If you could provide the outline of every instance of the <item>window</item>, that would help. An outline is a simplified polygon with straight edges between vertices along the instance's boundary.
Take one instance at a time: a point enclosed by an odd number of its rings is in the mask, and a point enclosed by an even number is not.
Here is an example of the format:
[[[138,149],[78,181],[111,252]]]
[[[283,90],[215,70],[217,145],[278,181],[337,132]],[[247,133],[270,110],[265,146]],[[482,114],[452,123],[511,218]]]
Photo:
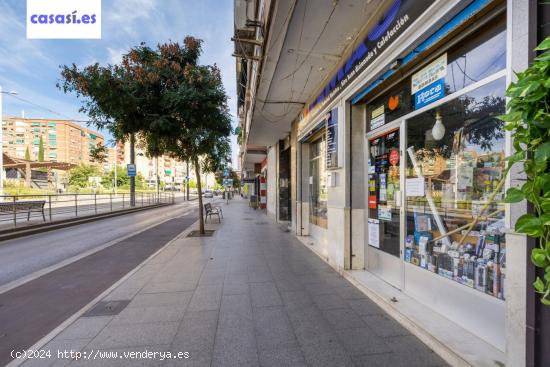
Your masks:
[[[506,246],[504,232],[504,190],[495,191],[502,178],[505,162],[503,122],[495,117],[505,112],[505,79],[501,78],[422,114],[407,120],[407,187],[414,184],[419,190],[412,196],[407,188],[405,260],[440,275],[499,298],[504,298],[503,290]],[[488,208],[481,216],[479,221],[470,233],[465,229],[487,204]]]
[[[309,182],[310,196],[310,223],[319,226],[323,228],[327,228],[327,193],[326,170],[326,137],[324,134],[323,136],[309,144],[310,172]]]

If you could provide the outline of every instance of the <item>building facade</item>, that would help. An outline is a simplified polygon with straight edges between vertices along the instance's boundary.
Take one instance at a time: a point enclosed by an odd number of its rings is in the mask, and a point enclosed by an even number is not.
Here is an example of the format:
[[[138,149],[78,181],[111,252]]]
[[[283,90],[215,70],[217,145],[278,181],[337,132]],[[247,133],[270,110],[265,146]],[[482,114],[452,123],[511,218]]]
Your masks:
[[[533,289],[527,279],[529,266],[527,237],[513,232],[515,220],[528,209],[524,203],[510,205],[503,202],[505,188],[517,185],[522,176],[519,169],[504,177],[505,158],[512,152],[511,137],[496,117],[506,111],[505,90],[513,79],[513,71],[523,70],[531,60],[537,37],[532,28],[537,18],[531,1],[501,0],[434,0],[338,1],[313,9],[299,1],[235,1],[235,53],[237,60],[238,101],[241,136],[240,162],[244,178],[254,196],[264,196],[266,214],[287,225],[307,246],[355,284],[452,365],[491,366],[542,366],[549,362],[532,357],[535,352],[529,334],[527,302]]]
[[[31,160],[38,160],[41,139],[44,152],[43,160],[76,164],[91,164],[90,150],[100,144],[105,144],[103,135],[81,126],[77,123],[67,120],[35,119],[12,117],[5,117],[2,122],[3,136],[3,145],[4,153],[16,158],[23,159],[27,157]]]

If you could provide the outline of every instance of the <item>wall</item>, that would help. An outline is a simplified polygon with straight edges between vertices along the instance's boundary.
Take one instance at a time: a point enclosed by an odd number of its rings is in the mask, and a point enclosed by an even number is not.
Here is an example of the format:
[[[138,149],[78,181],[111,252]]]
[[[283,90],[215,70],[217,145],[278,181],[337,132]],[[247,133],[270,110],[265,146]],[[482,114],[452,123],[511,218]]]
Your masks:
[[[278,166],[278,144],[275,144],[268,149],[267,158],[267,212],[268,216],[274,219],[277,219],[277,188]]]

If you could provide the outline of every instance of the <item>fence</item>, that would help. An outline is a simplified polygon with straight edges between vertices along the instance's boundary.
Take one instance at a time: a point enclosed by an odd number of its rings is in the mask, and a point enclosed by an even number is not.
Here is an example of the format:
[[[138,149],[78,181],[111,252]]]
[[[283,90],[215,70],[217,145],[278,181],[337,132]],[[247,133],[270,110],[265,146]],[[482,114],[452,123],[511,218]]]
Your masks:
[[[28,195],[10,195],[0,196],[0,230],[30,224],[37,224],[50,221],[69,219],[83,216],[108,213],[136,207],[143,207],[161,204],[172,204],[176,201],[173,193],[160,192],[162,193],[135,193],[135,206],[131,206],[131,194],[74,194]]]

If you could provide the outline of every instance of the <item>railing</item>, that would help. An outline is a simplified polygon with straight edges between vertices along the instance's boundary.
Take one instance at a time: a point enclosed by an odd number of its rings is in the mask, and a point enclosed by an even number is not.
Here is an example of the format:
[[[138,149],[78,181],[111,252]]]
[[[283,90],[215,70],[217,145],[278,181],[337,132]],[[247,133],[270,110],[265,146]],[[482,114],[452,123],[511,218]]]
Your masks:
[[[34,225],[46,222],[99,214],[103,214],[132,208],[131,203],[131,195],[127,193],[111,194],[62,194],[40,195],[33,194],[27,195],[8,195],[0,196],[0,230],[26,225]],[[135,196],[135,208],[151,206],[161,204],[172,204],[176,201],[173,193],[163,192],[157,193],[137,192]]]

